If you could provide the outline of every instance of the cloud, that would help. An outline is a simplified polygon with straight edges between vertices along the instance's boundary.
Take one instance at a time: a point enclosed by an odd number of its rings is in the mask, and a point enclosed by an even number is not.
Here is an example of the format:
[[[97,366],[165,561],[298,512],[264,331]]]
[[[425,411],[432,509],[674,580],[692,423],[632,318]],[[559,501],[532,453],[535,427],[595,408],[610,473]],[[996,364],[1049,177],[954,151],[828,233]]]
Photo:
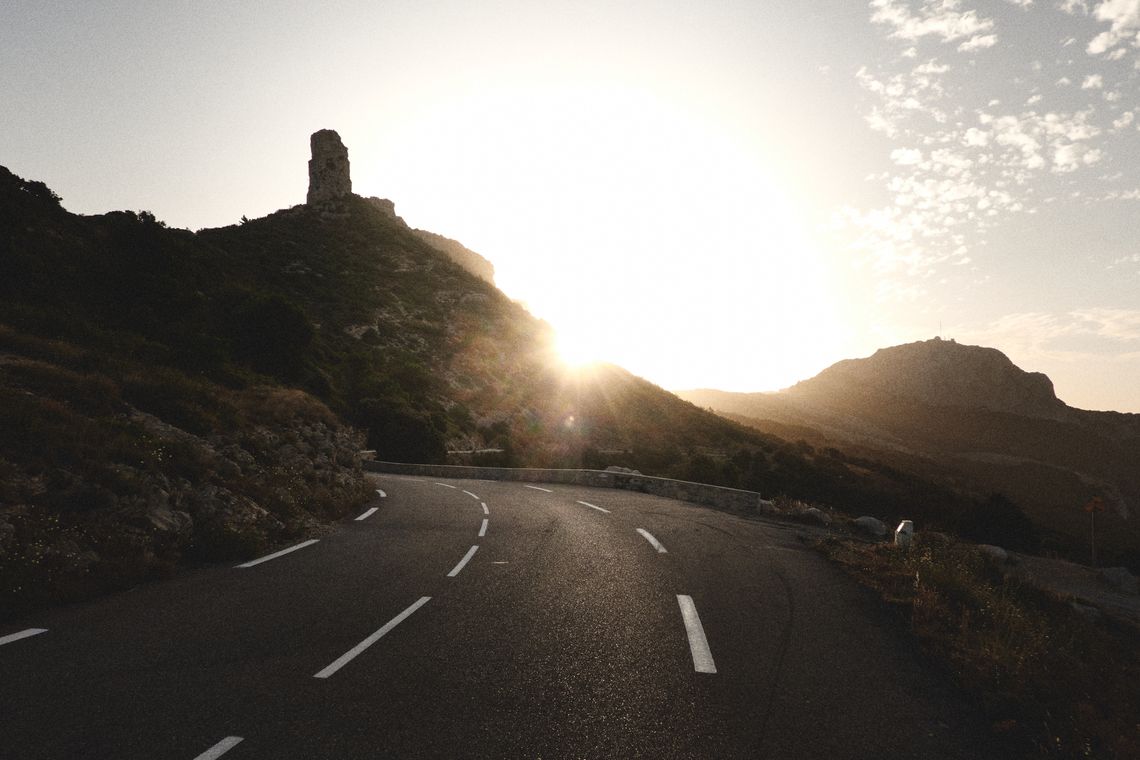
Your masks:
[[[997,43],[997,36],[993,34],[975,35],[968,40],[960,44],[957,48],[959,52],[971,52],[975,50],[984,49],[992,47]]]
[[[1079,361],[1092,355],[1092,350],[1076,351],[1063,347],[1075,344],[1071,339],[1075,337],[1102,339],[1099,343],[1082,341],[1082,345],[1100,345],[1101,351],[1095,353],[1113,355],[1121,359],[1134,360],[1140,350],[1140,310],[1095,307],[1055,313],[1039,312],[1018,312],[1005,315],[980,328],[968,332],[972,339],[979,339],[993,345],[1008,346],[1017,353]]]
[[[922,161],[922,152],[916,149],[898,148],[891,151],[890,157],[892,161],[901,166],[915,165]]]
[[[969,127],[963,135],[963,143],[968,146],[975,147],[984,147],[989,144],[991,137],[990,133],[979,129],[975,127]]]
[[[1140,3],[1136,0],[1103,0],[1091,14],[1099,21],[1109,23],[1110,28],[1094,37],[1087,46],[1087,52],[1092,55],[1102,55],[1122,42],[1130,40],[1133,46],[1140,47]]]
[[[991,32],[994,26],[993,19],[980,18],[975,10],[962,11],[960,0],[925,0],[914,13],[906,3],[897,0],[872,0],[870,6],[874,10],[871,20],[875,23],[885,24],[893,28],[891,36],[913,42],[927,36],[935,37],[947,42],[984,36]]]
[[[1087,0],[1062,0],[1058,6],[1060,10],[1071,15],[1088,15],[1089,11],[1087,3]]]
[[[986,247],[992,234],[1013,215],[1039,213],[1049,202],[1093,203],[1112,192],[1121,193],[1120,179],[1098,179],[1094,167],[1105,166],[1123,136],[1102,143],[1106,134],[1119,134],[1140,119],[1104,102],[1106,96],[1119,90],[1109,71],[1076,75],[1070,61],[1044,55],[1035,61],[1026,58],[1016,72],[983,56],[963,66],[937,58],[914,61],[922,48],[908,43],[947,43],[966,51],[982,49],[1011,34],[1011,51],[1016,50],[1017,36],[958,0],[872,0],[870,17],[886,36],[903,42],[857,72],[855,78],[868,99],[864,112],[868,126],[888,137],[891,145],[882,152],[883,168],[869,178],[887,197],[877,208],[847,209],[837,217],[841,234],[856,253],[855,260],[895,286],[883,288],[882,294],[910,297],[912,284],[977,278],[964,272],[986,266]],[[1009,1],[1033,13],[1011,23],[1027,24],[1057,10],[1056,0],[1047,5]],[[1084,108],[1044,109],[1042,103],[1067,103],[1078,97],[1085,98]],[[1049,83],[1072,88],[1061,98],[1046,92]],[[1084,12],[1078,2],[1060,9],[1076,15]],[[967,255],[978,265],[953,267]],[[1055,36],[1053,44],[1059,56],[1064,37]],[[905,48],[914,56],[900,59],[897,52]]]

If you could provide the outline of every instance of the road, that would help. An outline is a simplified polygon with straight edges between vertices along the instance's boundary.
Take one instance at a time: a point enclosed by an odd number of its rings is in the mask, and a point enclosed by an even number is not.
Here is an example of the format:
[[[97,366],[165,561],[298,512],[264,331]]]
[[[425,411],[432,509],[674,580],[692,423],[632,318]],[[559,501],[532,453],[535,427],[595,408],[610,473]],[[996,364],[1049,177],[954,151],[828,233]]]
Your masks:
[[[649,495],[572,486],[430,479],[372,475],[377,496],[365,509],[295,550],[256,563],[198,569],[97,601],[48,611],[0,627],[0,758],[168,758],[241,760],[247,758],[972,758],[992,756],[984,727],[972,706],[926,667],[878,603],[797,539],[796,527],[736,516]]]

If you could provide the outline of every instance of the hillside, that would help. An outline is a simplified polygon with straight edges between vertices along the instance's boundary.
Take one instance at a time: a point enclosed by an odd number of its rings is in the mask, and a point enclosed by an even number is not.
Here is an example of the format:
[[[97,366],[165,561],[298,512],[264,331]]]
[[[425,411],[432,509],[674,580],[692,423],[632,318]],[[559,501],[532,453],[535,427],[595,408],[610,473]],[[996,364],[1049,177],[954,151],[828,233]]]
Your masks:
[[[378,457],[404,461],[445,462],[448,449],[493,451],[475,456],[493,464],[568,466],[626,464],[660,475],[697,475],[706,452],[771,450],[777,445],[746,429],[709,414],[614,366],[569,374],[553,356],[549,327],[410,230],[385,202],[348,195],[333,201],[301,205],[231,227],[194,232],[168,228],[149,213],[123,211],[91,216],[71,215],[49,187],[0,169],[0,614],[34,603],[82,597],[169,572],[184,562],[248,557],[348,514],[367,494],[357,458],[360,449],[375,448]]]
[[[857,455],[876,458],[925,477],[950,482],[975,493],[1000,492],[1017,503],[1052,536],[1049,545],[1075,555],[1087,549],[1089,518],[1079,508],[1097,494],[1111,507],[1098,538],[1113,556],[1134,563],[1140,544],[1140,526],[1135,516],[1140,506],[1140,415],[1076,410],[1057,399],[1047,376],[1022,371],[997,350],[936,339],[879,350],[870,358],[843,361],[780,393],[744,394],[705,390],[680,392],[681,397],[773,434],[797,436],[819,446],[832,446]]]
[[[389,201],[340,193],[232,226],[195,232],[169,228],[149,213],[122,211],[92,216],[69,214],[49,187],[0,170],[0,615],[29,605],[83,597],[170,572],[187,562],[248,557],[294,538],[319,533],[323,523],[347,515],[367,494],[357,455],[366,447],[383,459],[418,462],[464,461],[490,465],[600,468],[620,464],[654,475],[732,486],[894,519],[904,513],[951,527],[979,505],[941,482],[881,463],[760,433],[712,414],[612,365],[569,371],[554,356],[550,328],[497,290],[470,260],[455,261],[438,239],[406,226]]]

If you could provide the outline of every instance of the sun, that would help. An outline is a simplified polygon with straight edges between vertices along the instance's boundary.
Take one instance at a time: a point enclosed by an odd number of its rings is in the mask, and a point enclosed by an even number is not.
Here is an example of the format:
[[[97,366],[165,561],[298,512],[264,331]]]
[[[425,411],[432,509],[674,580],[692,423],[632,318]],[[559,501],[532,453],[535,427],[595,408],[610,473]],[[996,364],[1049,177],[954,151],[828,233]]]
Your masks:
[[[568,369],[581,369],[597,363],[601,361],[599,341],[585,332],[559,327],[556,332],[555,349],[559,358]]]

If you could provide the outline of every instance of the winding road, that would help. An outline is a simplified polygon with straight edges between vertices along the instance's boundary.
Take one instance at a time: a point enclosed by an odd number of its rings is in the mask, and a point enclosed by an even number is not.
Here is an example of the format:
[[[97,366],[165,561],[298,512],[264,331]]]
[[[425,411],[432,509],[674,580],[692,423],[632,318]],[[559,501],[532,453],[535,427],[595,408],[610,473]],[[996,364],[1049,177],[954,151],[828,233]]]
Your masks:
[[[973,758],[992,756],[986,730],[974,708],[925,667],[895,624],[874,600],[797,539],[797,528],[636,493],[580,487],[374,475],[375,499],[326,533],[250,562],[194,570],[90,603],[50,610],[0,628],[0,758],[228,759],[265,758]]]

